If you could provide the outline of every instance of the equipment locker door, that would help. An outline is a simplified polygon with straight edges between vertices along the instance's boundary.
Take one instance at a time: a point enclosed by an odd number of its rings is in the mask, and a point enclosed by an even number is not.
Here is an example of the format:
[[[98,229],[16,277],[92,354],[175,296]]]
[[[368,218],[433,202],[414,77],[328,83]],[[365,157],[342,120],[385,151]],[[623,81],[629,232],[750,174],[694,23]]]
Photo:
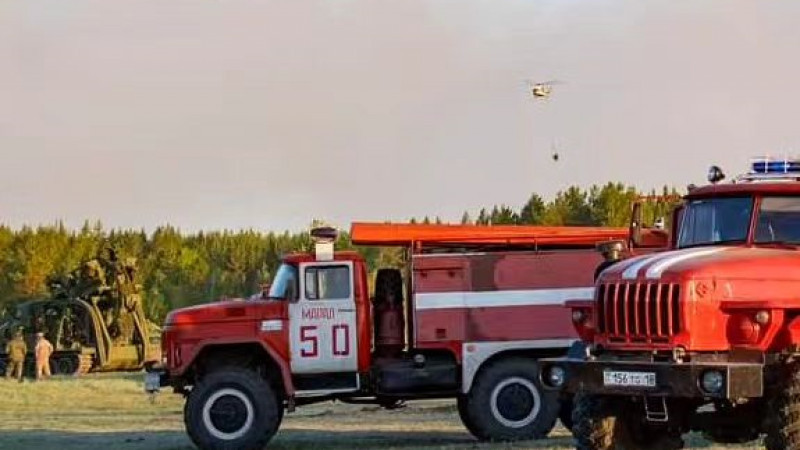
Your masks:
[[[300,291],[299,300],[289,306],[290,325],[291,370],[293,374],[300,375],[326,374],[339,375],[336,387],[345,390],[357,389],[357,354],[356,306],[354,298],[353,265],[351,261],[326,261],[300,264]]]

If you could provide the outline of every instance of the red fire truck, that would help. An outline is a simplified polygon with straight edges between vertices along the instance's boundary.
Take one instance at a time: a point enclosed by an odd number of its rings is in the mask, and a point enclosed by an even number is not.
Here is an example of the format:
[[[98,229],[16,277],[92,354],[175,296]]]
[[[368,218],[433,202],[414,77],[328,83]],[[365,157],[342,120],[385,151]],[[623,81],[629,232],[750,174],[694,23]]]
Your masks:
[[[368,271],[364,259],[356,252],[333,250],[334,229],[315,229],[316,252],[286,255],[263,299],[228,301],[175,310],[168,315],[163,328],[163,367],[151,368],[145,377],[148,392],[168,385],[186,397],[185,424],[192,441],[202,449],[262,448],[277,431],[285,411],[292,412],[296,406],[334,399],[346,402],[375,403],[391,409],[404,400],[430,398],[457,398],[461,420],[473,435],[482,440],[506,440],[542,438],[552,429],[562,407],[557,393],[541,390],[537,362],[541,357],[562,355],[577,339],[565,302],[592,298],[593,271],[602,260],[594,248],[597,243],[629,238],[629,229],[367,224],[352,225],[351,240],[358,245],[406,247],[406,265],[400,269],[378,269],[372,296],[368,291]],[[667,239],[656,230],[646,235],[646,246],[665,245]]]
[[[682,433],[690,430],[701,431],[711,440],[720,443],[749,442],[765,434],[766,449],[800,449],[800,224],[800,161],[754,159],[750,172],[731,183],[719,183],[724,176],[716,166],[709,171],[710,185],[689,190],[682,205],[675,209],[669,251],[627,259],[605,269],[598,280],[593,301],[574,301],[569,303],[585,348],[568,356],[540,361],[540,378],[545,386],[577,393],[573,429],[578,449],[647,448],[682,448]]]

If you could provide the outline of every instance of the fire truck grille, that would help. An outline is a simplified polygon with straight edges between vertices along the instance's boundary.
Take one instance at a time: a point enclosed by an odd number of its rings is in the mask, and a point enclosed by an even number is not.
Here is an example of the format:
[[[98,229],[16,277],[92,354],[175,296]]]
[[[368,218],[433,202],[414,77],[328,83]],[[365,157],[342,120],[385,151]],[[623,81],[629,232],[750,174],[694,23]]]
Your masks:
[[[633,283],[606,283],[599,286],[596,293],[597,323],[599,333],[607,335],[610,341],[653,343],[666,342],[681,330],[681,315],[680,288],[678,284],[631,282]]]

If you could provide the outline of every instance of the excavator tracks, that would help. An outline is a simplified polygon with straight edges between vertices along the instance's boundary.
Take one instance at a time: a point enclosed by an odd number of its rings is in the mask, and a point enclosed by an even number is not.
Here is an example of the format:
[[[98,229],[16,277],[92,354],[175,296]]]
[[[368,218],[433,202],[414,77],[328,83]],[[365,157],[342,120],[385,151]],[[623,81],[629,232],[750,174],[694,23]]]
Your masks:
[[[91,371],[93,364],[93,358],[91,354],[68,353],[69,354],[54,355],[51,360],[51,370],[54,374],[79,376],[87,374]]]

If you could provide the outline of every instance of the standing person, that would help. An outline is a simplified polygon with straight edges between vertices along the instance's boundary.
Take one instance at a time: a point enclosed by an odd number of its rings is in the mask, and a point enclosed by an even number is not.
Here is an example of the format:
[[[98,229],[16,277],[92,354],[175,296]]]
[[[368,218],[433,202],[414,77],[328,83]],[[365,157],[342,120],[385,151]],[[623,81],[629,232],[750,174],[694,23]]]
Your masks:
[[[11,378],[12,374],[19,382],[23,382],[23,370],[25,358],[27,351],[27,346],[24,340],[22,330],[15,332],[13,339],[9,341],[6,345],[5,351],[8,356],[8,364],[6,370],[6,378]]]
[[[53,352],[53,346],[45,337],[43,332],[38,332],[36,335],[35,358],[36,362],[36,379],[40,380],[44,377],[49,378],[51,374],[49,358]]]

